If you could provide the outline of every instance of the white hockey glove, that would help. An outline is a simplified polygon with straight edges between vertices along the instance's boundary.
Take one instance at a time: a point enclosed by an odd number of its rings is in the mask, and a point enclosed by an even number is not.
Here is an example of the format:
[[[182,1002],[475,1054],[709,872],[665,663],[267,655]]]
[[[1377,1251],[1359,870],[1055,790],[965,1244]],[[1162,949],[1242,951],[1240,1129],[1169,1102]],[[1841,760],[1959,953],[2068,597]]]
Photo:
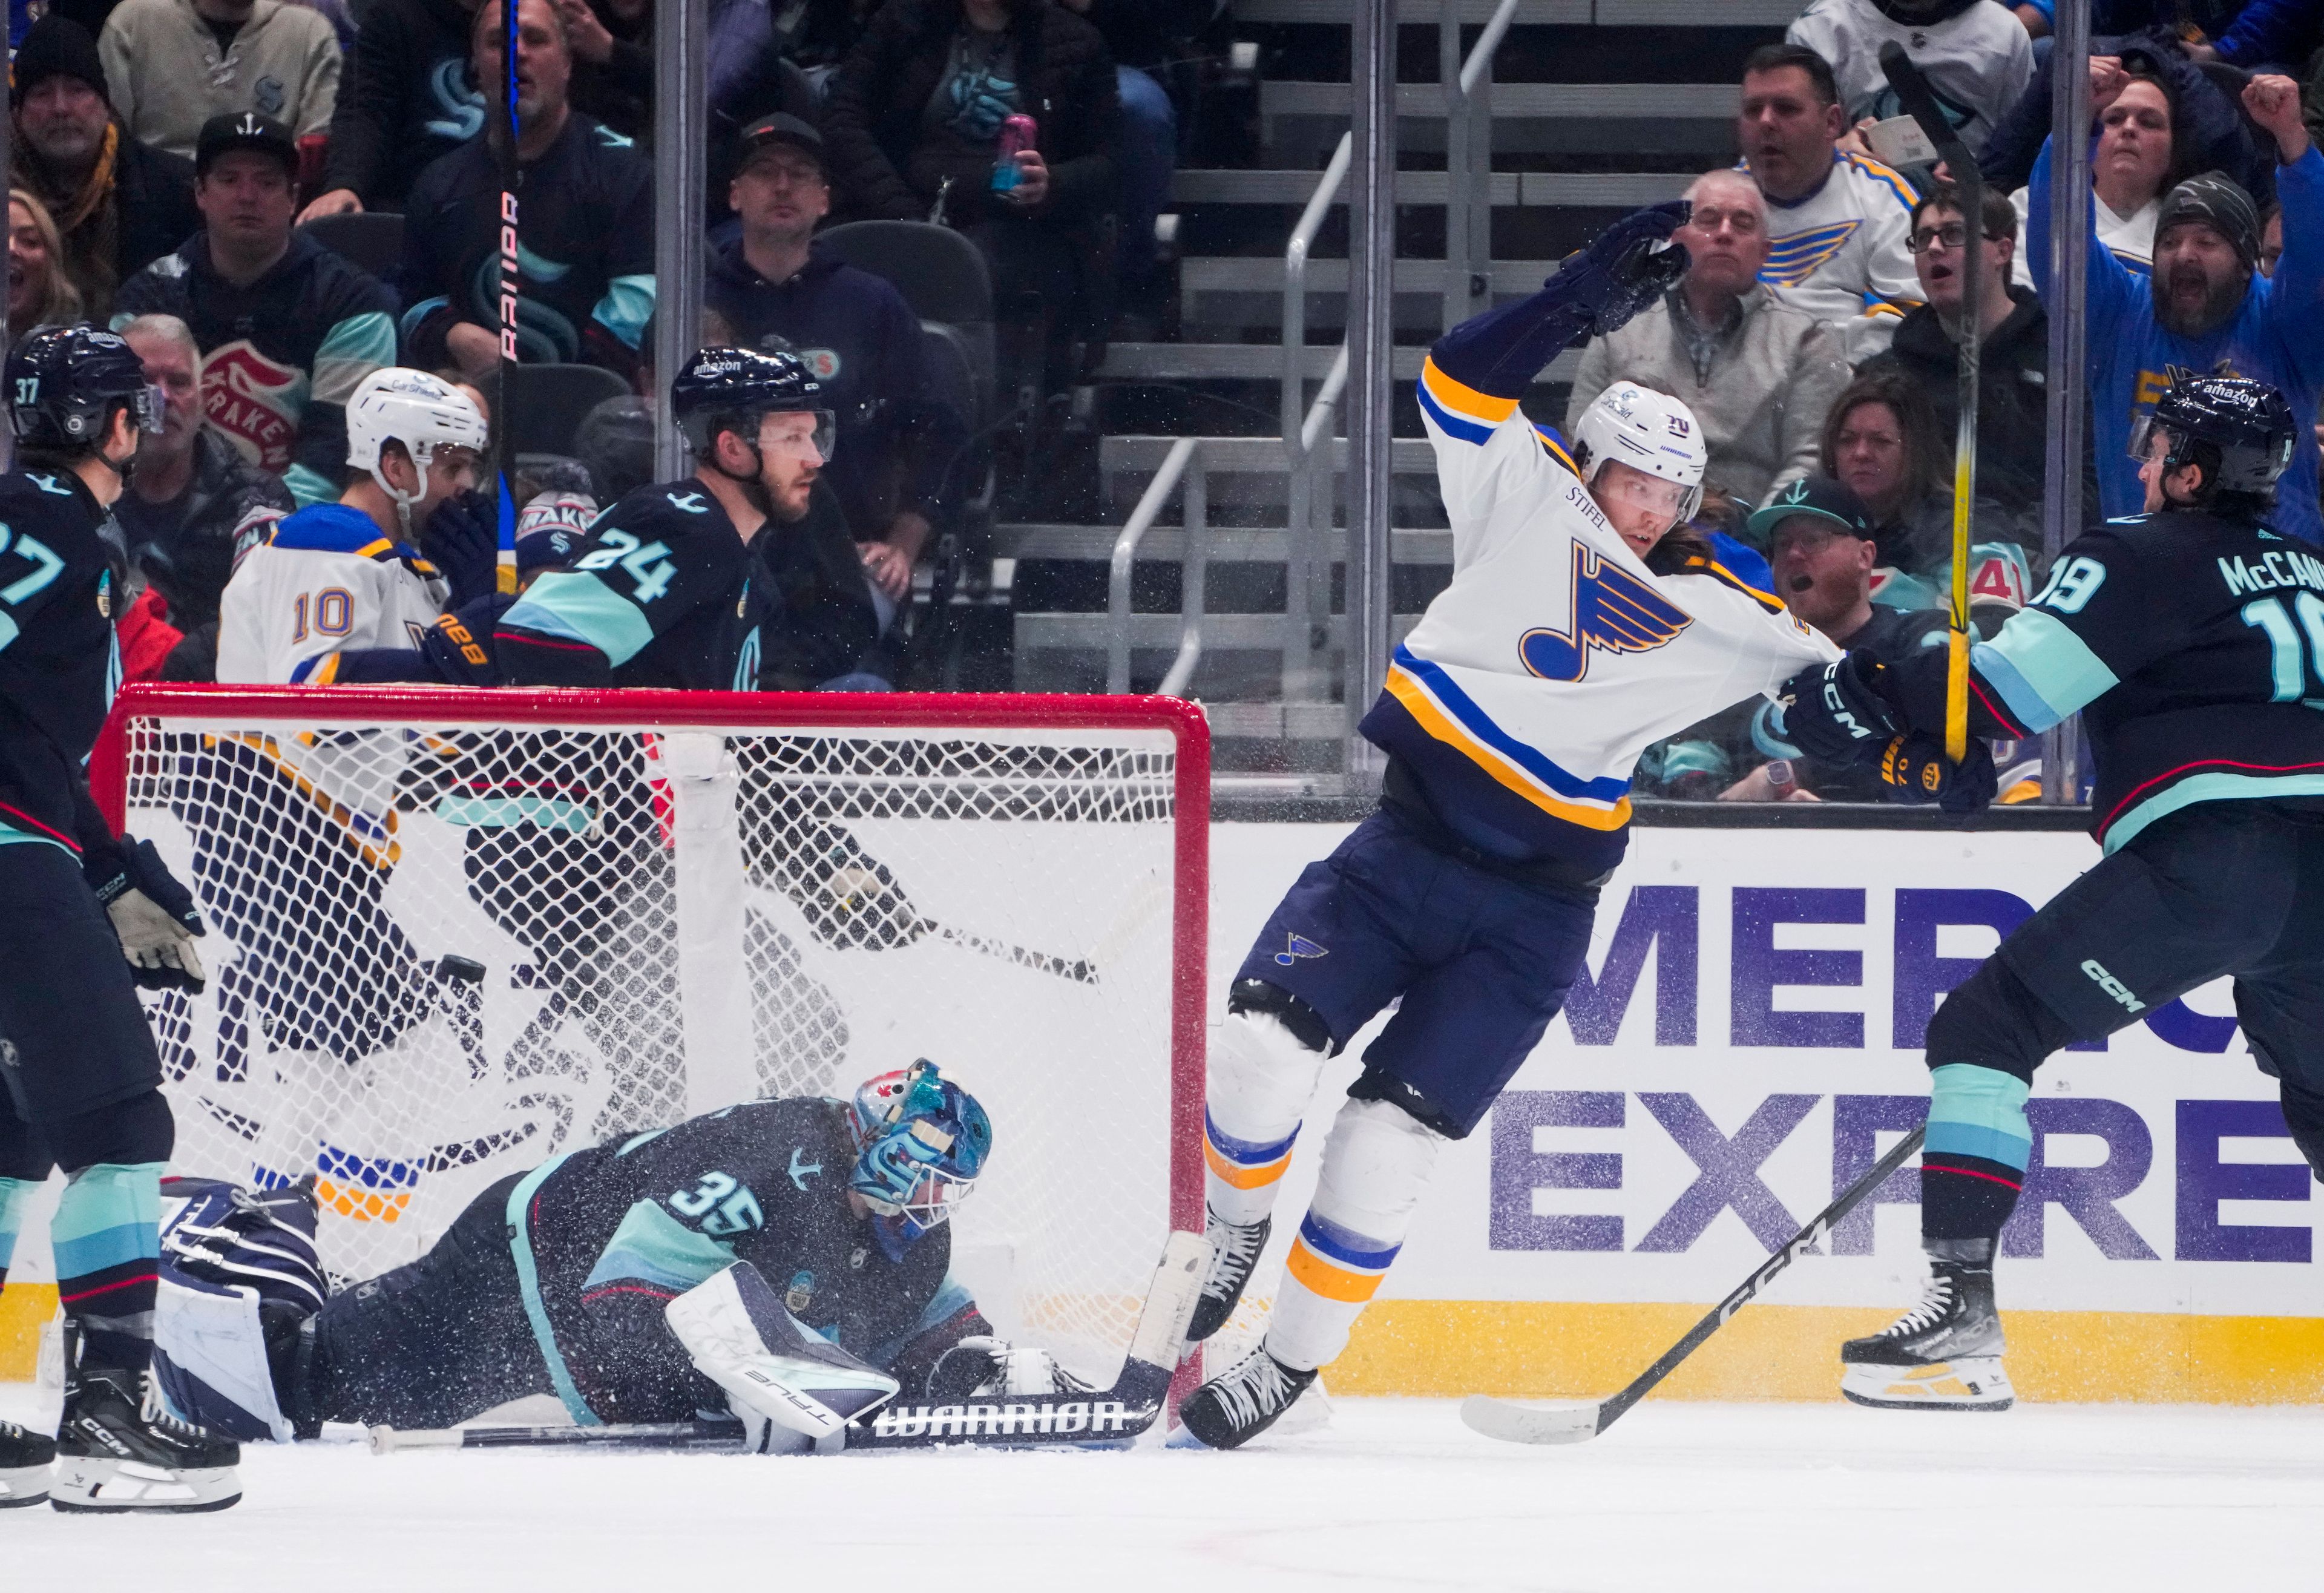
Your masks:
[[[151,843],[123,836],[121,846],[100,852],[95,848],[84,861],[84,873],[108,916],[137,985],[149,990],[180,988],[199,994],[207,979],[193,941],[207,932],[189,891],[171,874]]]
[[[931,1389],[971,1377],[975,1379],[968,1393],[970,1397],[1041,1394],[1074,1394],[1093,1392],[1093,1387],[1062,1367],[1047,1350],[1038,1346],[1018,1346],[993,1336],[968,1335],[947,1349],[932,1368],[928,1380]]]
[[[899,1390],[898,1380],[855,1358],[798,1321],[752,1263],[739,1262],[672,1301],[666,1308],[666,1320],[700,1372],[726,1392],[733,1413],[742,1420],[752,1453],[834,1451],[844,1446],[846,1423],[892,1398]]]

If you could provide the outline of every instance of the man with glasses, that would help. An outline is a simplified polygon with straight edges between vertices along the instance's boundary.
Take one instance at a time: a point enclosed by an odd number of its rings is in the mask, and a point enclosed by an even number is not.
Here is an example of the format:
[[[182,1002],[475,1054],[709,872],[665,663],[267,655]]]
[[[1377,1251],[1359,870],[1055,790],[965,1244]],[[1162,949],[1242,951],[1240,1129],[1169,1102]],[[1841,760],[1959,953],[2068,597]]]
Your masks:
[[[670,407],[698,462],[692,476],[632,493],[601,515],[568,567],[545,575],[500,619],[493,649],[510,685],[639,686],[719,690],[756,690],[766,644],[761,629],[774,619],[780,601],[751,543],[770,522],[797,523],[807,515],[812,487],[834,447],[834,421],[819,384],[795,355],[715,347],[697,352],[671,383]]]
[[[2045,476],[2047,315],[2038,297],[2012,281],[2017,218],[2007,198],[1989,188],[1983,191],[1981,234],[1976,253],[1979,287],[1978,495],[2021,517],[2039,555],[2038,517]],[[1948,476],[1959,419],[1959,345],[1965,294],[1968,226],[1957,189],[1940,183],[1914,207],[1909,244],[1925,302],[1899,323],[1890,351],[1867,367],[1899,370],[1926,394],[1935,413]]]
[[[706,271],[704,302],[724,318],[737,344],[760,349],[772,334],[797,350],[822,388],[843,446],[825,474],[860,550],[866,576],[891,607],[907,598],[914,566],[934,533],[952,515],[954,467],[966,441],[967,421],[952,404],[928,391],[920,322],[895,285],[816,247],[811,235],[831,207],[823,138],[798,117],[776,113],[745,128],[729,198],[742,225],[739,238],[713,247]]]
[[[1757,280],[1768,254],[1766,203],[1748,172],[1721,169],[1702,175],[1687,191],[1692,215],[1673,236],[1688,252],[1688,271],[1674,287],[1620,330],[1591,341],[1582,356],[1567,411],[1567,430],[1574,431],[1600,392],[1616,381],[1629,381],[1682,400],[1697,420],[1710,456],[1705,482],[1748,507],[1815,468],[1818,435],[1830,405],[1849,377],[1840,339],[1818,319]]]

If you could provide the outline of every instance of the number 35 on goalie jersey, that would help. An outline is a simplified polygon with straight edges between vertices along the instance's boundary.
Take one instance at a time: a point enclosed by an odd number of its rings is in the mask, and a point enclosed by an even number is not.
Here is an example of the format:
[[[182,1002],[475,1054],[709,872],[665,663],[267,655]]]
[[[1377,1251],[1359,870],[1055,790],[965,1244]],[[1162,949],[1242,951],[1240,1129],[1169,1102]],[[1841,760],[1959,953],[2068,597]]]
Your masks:
[[[775,612],[775,593],[763,567],[716,499],[690,479],[634,491],[594,521],[590,538],[567,568],[545,574],[501,617],[495,635],[496,651],[510,684],[755,690],[762,649],[760,626]]]

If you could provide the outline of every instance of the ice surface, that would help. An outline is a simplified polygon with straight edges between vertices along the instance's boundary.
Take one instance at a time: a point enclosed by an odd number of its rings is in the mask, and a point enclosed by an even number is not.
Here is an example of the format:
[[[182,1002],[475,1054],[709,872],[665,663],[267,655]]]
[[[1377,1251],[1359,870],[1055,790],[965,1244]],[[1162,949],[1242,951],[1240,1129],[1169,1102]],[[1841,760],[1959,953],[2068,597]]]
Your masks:
[[[1585,1593],[1720,1588],[1874,1590],[1992,1580],[2069,1591],[2317,1586],[2316,1532],[2324,1493],[2324,1411],[2034,1406],[2000,1416],[1872,1413],[1847,1406],[1644,1404],[1596,1442],[1551,1450],[1496,1444],[1461,1427],[1452,1401],[1340,1400],[1332,1427],[1229,1455],[1167,1451],[781,1459],[483,1452],[375,1456],[350,1445],[246,1450],[244,1503],[219,1515],[121,1522],[29,1510],[0,1513],[0,1582],[27,1589],[135,1564],[171,1590],[652,1588],[685,1593],[867,1586],[1214,1593],[1219,1589],[1526,1588]],[[30,1387],[0,1385],[0,1413],[35,1417]]]

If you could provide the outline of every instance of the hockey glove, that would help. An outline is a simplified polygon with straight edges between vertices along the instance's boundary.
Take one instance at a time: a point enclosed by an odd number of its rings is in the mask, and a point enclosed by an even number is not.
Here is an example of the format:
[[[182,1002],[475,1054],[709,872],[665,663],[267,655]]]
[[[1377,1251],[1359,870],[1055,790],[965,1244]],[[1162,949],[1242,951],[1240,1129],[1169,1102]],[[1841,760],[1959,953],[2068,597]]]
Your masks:
[[[120,846],[100,852],[93,848],[84,862],[85,878],[107,913],[137,985],[149,990],[181,989],[199,994],[207,980],[193,942],[207,932],[189,892],[171,873],[150,841],[139,842],[124,835]]]
[[[786,892],[800,908],[814,933],[830,945],[843,949],[890,949],[917,941],[929,931],[885,866],[869,855],[845,831],[826,827],[816,829],[785,864]]]
[[[1560,292],[1589,315],[1589,331],[1599,336],[1614,332],[1662,295],[1683,276],[1691,261],[1686,249],[1667,240],[1691,216],[1691,202],[1681,199],[1643,208],[1622,217],[1578,255],[1568,258],[1544,288]]]
[[[1965,760],[1956,766],[1945,758],[1941,742],[1937,737],[1916,733],[1895,738],[1886,746],[1880,763],[1880,775],[1893,799],[1914,803],[1935,802],[1945,813],[1966,816],[1984,810],[1997,795],[1997,775],[1986,742],[1971,737]]]
[[[1875,685],[1883,668],[1868,652],[1858,650],[1831,664],[1803,670],[1785,685],[1780,702],[1782,723],[1771,727],[1809,757],[1840,764],[1867,760],[1880,754],[1890,739],[1904,732]]]
[[[499,548],[496,504],[472,490],[454,496],[438,504],[421,532],[420,551],[444,573],[449,590],[446,608],[456,611],[497,591]]]
[[[897,1379],[822,1338],[794,1318],[751,1262],[742,1260],[669,1303],[665,1315],[671,1331],[687,1351],[698,1371],[726,1392],[732,1412],[742,1420],[752,1453],[779,1453],[841,1447],[847,1423],[875,1409],[899,1393]]]

